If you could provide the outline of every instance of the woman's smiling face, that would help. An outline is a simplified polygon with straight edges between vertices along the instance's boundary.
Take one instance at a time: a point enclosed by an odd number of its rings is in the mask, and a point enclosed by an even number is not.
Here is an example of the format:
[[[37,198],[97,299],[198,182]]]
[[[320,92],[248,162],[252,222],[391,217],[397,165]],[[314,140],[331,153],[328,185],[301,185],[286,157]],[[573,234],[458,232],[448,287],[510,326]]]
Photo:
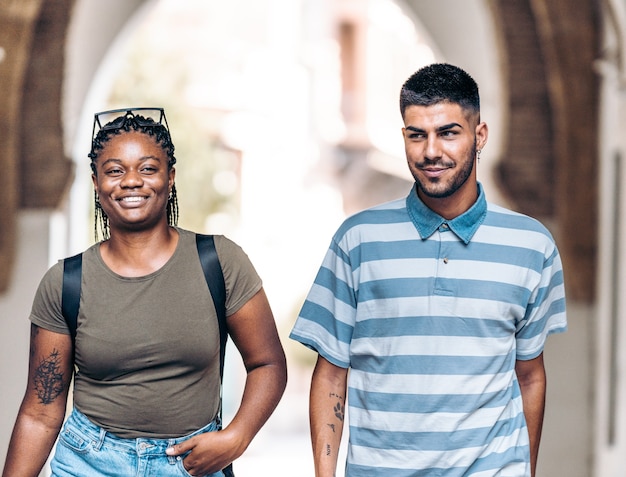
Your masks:
[[[174,183],[175,170],[168,168],[168,157],[166,152],[156,141],[153,136],[134,131],[114,135],[108,140],[96,159],[96,173],[91,176],[102,208],[108,217],[112,231],[119,229],[133,231],[143,230],[163,223],[167,224],[167,205],[168,197]]]

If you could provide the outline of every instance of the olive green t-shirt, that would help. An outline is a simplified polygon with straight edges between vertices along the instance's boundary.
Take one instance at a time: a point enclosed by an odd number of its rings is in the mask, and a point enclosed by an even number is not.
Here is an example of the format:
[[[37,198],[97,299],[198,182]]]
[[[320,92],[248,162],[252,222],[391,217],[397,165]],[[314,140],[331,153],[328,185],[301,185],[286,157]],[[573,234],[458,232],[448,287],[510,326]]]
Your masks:
[[[194,233],[178,228],[179,242],[173,255],[161,269],[144,277],[123,277],[111,271],[102,260],[97,243],[83,253],[82,285],[75,346],[75,361],[77,368],[74,386],[74,405],[94,423],[123,438],[149,437],[162,438],[184,436],[206,425],[216,417],[219,408],[220,390],[219,361],[219,330],[216,313],[199,260]],[[225,236],[215,236],[215,243],[226,286],[226,315],[231,316],[262,288],[261,280],[244,251]],[[67,335],[69,331],[61,312],[61,297],[63,264],[61,260],[47,271],[40,284],[33,303],[30,319],[36,326]]]

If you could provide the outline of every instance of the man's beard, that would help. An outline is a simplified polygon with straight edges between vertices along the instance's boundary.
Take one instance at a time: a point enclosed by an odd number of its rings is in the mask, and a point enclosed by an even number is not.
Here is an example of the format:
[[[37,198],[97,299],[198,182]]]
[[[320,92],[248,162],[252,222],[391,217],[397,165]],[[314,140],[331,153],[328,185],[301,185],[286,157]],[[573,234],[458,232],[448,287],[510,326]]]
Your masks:
[[[458,170],[453,178],[451,183],[446,187],[441,189],[437,187],[432,188],[428,185],[436,185],[440,183],[439,179],[425,183],[422,183],[418,178],[418,173],[413,174],[415,180],[419,191],[427,197],[436,199],[449,197],[462,187],[471,175],[473,170],[476,157],[476,138],[474,144],[469,153],[470,160],[466,161],[462,169]],[[441,162],[433,162],[432,165],[437,165]]]

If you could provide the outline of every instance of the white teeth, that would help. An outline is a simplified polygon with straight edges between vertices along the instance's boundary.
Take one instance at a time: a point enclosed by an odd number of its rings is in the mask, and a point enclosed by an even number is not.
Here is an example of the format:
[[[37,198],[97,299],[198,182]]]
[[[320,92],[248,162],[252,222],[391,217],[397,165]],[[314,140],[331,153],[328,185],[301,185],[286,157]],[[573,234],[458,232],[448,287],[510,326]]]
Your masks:
[[[138,202],[143,200],[143,198],[141,197],[134,196],[132,197],[126,197],[121,199],[121,201],[130,202]]]

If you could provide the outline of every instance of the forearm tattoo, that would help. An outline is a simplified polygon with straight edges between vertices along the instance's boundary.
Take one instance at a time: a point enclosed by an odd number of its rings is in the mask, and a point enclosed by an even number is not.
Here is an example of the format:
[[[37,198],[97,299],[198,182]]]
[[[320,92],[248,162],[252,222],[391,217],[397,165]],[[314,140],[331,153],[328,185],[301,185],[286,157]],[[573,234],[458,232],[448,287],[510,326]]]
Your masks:
[[[337,403],[334,405],[333,409],[335,416],[336,417],[342,422],[343,422],[345,413],[345,408],[343,403],[344,399],[344,397],[336,394],[335,393],[331,393],[330,392],[329,397],[337,399]],[[334,424],[333,426],[333,431],[334,429]]]
[[[333,412],[335,417],[342,423],[344,420],[345,410],[344,401],[344,397],[334,393],[329,393],[329,398],[333,399]],[[332,448],[331,444],[326,444],[326,456],[332,456]],[[334,434],[336,431],[336,424],[331,422],[327,424]]]
[[[54,349],[49,356],[41,360],[34,373],[34,387],[41,404],[50,404],[62,393],[64,388],[63,379],[63,373],[60,366],[60,359],[58,350]]]

